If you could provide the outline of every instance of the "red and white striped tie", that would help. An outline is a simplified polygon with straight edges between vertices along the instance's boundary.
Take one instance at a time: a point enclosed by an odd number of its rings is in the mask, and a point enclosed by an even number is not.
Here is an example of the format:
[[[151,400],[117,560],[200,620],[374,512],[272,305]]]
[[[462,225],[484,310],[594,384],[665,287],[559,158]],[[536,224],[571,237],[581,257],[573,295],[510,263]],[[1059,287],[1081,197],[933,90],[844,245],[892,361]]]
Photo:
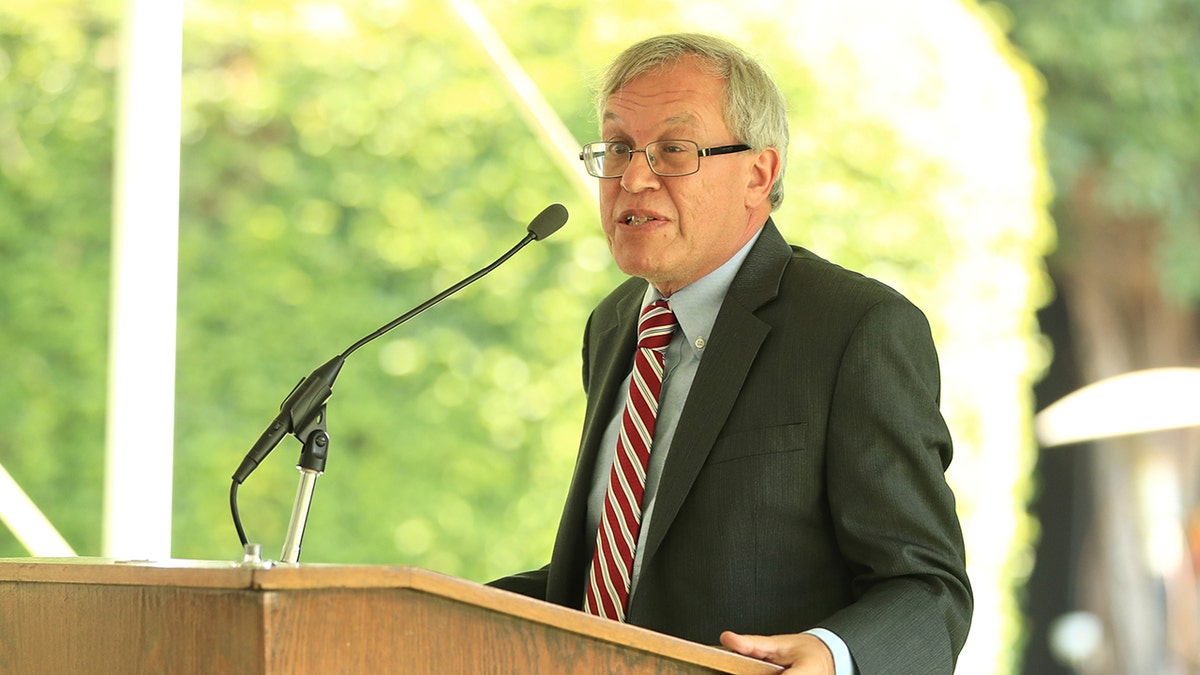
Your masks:
[[[597,542],[588,577],[584,606],[585,612],[624,622],[634,556],[640,528],[646,472],[654,431],[664,370],[665,352],[675,328],[676,320],[666,301],[659,299],[643,309],[639,325],[638,347],[628,394],[597,537]]]

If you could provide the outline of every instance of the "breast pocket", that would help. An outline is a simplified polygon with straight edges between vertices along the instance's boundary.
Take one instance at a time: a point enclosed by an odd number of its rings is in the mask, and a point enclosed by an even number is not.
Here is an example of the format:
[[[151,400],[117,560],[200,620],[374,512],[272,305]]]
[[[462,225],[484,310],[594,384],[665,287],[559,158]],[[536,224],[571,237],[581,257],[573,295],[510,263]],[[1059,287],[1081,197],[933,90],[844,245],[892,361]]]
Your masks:
[[[713,465],[747,457],[800,451],[805,449],[805,441],[806,423],[791,424],[737,431],[721,437],[716,442],[708,459],[708,464]]]

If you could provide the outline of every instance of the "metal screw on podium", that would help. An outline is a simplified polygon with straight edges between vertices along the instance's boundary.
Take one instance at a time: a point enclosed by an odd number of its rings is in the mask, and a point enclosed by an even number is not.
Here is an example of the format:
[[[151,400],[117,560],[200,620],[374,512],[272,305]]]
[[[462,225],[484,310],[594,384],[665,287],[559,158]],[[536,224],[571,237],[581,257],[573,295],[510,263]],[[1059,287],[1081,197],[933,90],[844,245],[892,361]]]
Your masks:
[[[261,557],[261,544],[254,542],[249,542],[244,545],[244,553],[241,565],[243,567],[266,569],[272,567],[271,561],[264,561]]]

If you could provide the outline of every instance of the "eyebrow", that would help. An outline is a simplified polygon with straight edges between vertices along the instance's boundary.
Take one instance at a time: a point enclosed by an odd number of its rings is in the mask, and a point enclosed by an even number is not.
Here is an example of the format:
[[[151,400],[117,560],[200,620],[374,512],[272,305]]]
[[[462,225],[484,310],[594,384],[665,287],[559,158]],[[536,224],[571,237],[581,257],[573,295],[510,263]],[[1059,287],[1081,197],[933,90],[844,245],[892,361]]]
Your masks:
[[[666,126],[671,127],[697,123],[700,119],[696,114],[690,111],[686,111],[670,116],[664,120],[662,126]],[[610,111],[605,111],[604,118],[605,122],[611,121],[620,122],[620,116],[615,113]]]

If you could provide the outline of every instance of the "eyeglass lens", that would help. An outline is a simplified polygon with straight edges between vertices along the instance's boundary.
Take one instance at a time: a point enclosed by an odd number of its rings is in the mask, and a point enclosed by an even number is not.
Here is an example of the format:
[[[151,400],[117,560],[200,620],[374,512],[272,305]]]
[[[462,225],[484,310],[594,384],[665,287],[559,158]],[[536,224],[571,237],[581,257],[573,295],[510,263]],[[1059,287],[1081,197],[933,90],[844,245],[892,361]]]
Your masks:
[[[652,170],[657,174],[666,176],[685,175],[699,171],[699,148],[697,144],[687,141],[666,140],[648,143],[644,150]],[[584,154],[589,166],[590,172],[601,177],[616,177],[622,175],[629,166],[634,150],[626,143],[595,143],[589,145]]]

